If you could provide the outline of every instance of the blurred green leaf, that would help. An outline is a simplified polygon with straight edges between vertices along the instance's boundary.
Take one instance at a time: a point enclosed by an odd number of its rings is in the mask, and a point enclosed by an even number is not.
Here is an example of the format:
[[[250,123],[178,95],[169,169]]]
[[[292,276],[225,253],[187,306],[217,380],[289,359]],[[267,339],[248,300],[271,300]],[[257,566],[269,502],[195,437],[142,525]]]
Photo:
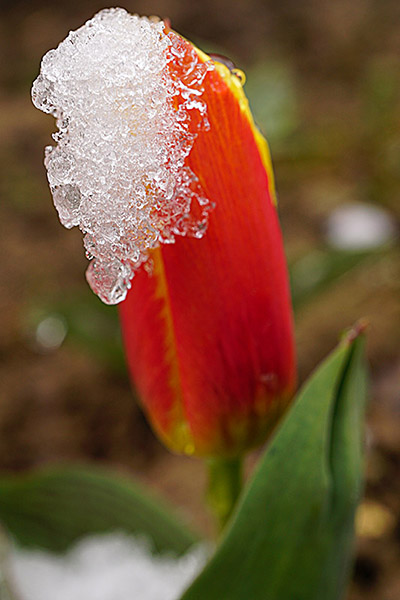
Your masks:
[[[78,346],[102,362],[108,367],[118,373],[125,373],[126,369],[117,309],[115,306],[107,306],[88,288],[81,293],[76,293],[62,299],[53,300],[51,304],[45,300],[37,300],[27,309],[26,326],[30,328],[36,327],[40,321],[49,315],[58,314],[65,320],[67,331],[66,342]]]
[[[293,73],[287,64],[283,62],[271,61],[257,64],[246,71],[246,79],[245,92],[249,99],[256,121],[267,136],[269,142],[275,150],[277,146],[285,141],[287,137],[294,132],[299,123],[297,99]]]
[[[264,455],[232,520],[230,528],[211,561],[183,596],[181,600],[222,600],[337,600],[342,597],[347,581],[352,548],[354,514],[362,489],[362,451],[365,392],[365,371],[363,359],[363,340],[361,336],[354,341],[342,343],[328,358],[306,384]]]
[[[387,249],[383,248],[384,249],[360,251],[320,250],[314,250],[290,265],[289,267],[293,306],[295,310],[305,303],[322,293],[332,284],[336,283],[338,279],[369,259],[376,260],[384,255]]]
[[[14,592],[10,583],[11,578],[8,569],[8,557],[10,549],[10,542],[9,540],[1,528],[0,529],[0,600],[17,600],[17,597]]]
[[[372,132],[378,133],[385,129],[387,133],[392,134],[394,125],[397,118],[400,99],[400,85],[398,77],[398,72],[400,64],[398,57],[378,56],[373,58],[366,67],[362,84],[362,90],[363,107],[365,115],[365,126]]]
[[[106,305],[88,289],[86,293],[59,303],[55,306],[58,312],[64,315],[68,324],[68,332],[69,340],[79,345],[104,362],[115,371],[122,372],[126,370],[119,323],[117,307]]]
[[[125,478],[111,474],[98,468],[87,468],[72,466],[66,466],[20,476],[4,477],[0,478],[0,520],[8,531],[21,546],[39,547],[55,552],[65,551],[72,543],[87,535],[115,531],[123,531],[129,534],[142,535],[153,542],[153,551],[157,553],[170,551],[178,555],[185,553],[191,545],[198,541],[197,537],[180,523],[159,500],[151,497],[136,484]]]

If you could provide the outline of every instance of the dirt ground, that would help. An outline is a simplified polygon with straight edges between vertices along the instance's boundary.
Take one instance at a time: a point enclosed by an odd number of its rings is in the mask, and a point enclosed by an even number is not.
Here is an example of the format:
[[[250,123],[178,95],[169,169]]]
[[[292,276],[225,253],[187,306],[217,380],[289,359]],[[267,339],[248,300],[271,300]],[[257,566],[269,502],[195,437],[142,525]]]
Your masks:
[[[341,331],[362,316],[369,320],[368,355],[371,371],[370,407],[368,413],[366,494],[357,519],[358,543],[355,570],[348,600],[398,600],[400,596],[400,248],[394,241],[377,250],[359,254],[333,251],[323,238],[327,219],[337,206],[354,201],[372,203],[386,210],[398,229],[400,214],[400,5],[398,0],[318,0],[246,1],[210,0],[194,3],[175,0],[124,2],[128,11],[170,17],[173,27],[209,51],[220,51],[246,70],[248,91],[256,118],[270,139],[280,200],[280,211],[292,281],[300,375],[302,381],[334,345]],[[58,460],[98,461],[133,474],[174,502],[190,522],[207,533],[211,526],[201,504],[205,479],[201,462],[171,455],[156,441],[134,400],[124,366],[116,309],[103,306],[83,280],[86,265],[79,231],[67,231],[59,224],[48,190],[43,164],[43,147],[50,143],[55,124],[31,105],[29,91],[42,55],[103,6],[93,1],[61,3],[48,1],[12,2],[2,1],[0,28],[0,131],[1,262],[0,267],[0,469],[15,472]],[[50,316],[63,330],[66,338],[51,348],[44,347],[37,329]]]

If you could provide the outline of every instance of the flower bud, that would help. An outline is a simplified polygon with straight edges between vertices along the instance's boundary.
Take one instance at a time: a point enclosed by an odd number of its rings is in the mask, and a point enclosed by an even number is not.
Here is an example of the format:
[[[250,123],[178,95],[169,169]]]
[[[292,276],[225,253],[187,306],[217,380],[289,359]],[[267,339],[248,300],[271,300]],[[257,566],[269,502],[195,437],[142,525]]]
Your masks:
[[[196,48],[197,60],[210,65],[202,84],[200,100],[206,105],[207,126],[198,130],[185,164],[195,176],[202,194],[213,207],[209,214],[207,229],[201,240],[188,236],[177,236],[173,244],[161,245],[151,252],[152,271],[143,267],[138,271],[125,301],[120,304],[120,314],[129,368],[143,406],[159,436],[175,452],[205,456],[236,455],[265,441],[291,399],[295,384],[295,365],[292,318],[285,259],[276,207],[273,177],[267,144],[255,126],[242,87],[241,77],[220,62],[212,61]],[[174,76],[185,78],[185,66],[173,64]],[[192,55],[193,47],[189,42],[180,40],[187,57]]]
[[[47,147],[45,162],[53,198],[61,221],[67,227],[77,226],[83,231],[86,254],[91,261],[86,276],[92,288],[107,304],[120,303],[120,314],[129,368],[144,409],[158,434],[173,451],[189,454],[234,456],[265,440],[292,397],[295,383],[295,367],[292,322],[286,266],[276,207],[273,177],[267,144],[254,124],[243,89],[244,76],[227,61],[207,56],[160,21],[132,16],[120,8],[102,11],[45,56],[32,91],[34,105],[56,117],[59,131],[53,136],[58,145]]]

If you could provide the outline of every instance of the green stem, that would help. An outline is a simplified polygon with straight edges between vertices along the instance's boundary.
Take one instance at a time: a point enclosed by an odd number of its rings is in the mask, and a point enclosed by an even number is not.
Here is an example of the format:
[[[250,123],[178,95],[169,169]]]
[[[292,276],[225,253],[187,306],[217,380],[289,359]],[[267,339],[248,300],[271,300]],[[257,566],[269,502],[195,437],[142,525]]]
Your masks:
[[[242,459],[238,457],[236,458],[213,458],[208,461],[208,481],[207,500],[210,508],[218,523],[219,530],[222,531],[229,519],[231,515],[242,488]]]

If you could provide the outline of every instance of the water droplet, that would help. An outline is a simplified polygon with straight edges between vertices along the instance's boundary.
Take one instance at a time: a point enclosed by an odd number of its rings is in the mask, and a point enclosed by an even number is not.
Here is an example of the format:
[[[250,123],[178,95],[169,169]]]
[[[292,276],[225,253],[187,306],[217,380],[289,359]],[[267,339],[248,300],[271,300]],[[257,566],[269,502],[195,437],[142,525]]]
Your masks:
[[[215,62],[218,62],[225,65],[232,72],[235,68],[235,64],[232,60],[225,56],[220,54],[214,53],[210,53],[209,55],[211,59]]]
[[[232,75],[233,75],[238,79],[242,86],[244,85],[246,81],[246,77],[245,73],[241,69],[235,68],[231,70]]]

